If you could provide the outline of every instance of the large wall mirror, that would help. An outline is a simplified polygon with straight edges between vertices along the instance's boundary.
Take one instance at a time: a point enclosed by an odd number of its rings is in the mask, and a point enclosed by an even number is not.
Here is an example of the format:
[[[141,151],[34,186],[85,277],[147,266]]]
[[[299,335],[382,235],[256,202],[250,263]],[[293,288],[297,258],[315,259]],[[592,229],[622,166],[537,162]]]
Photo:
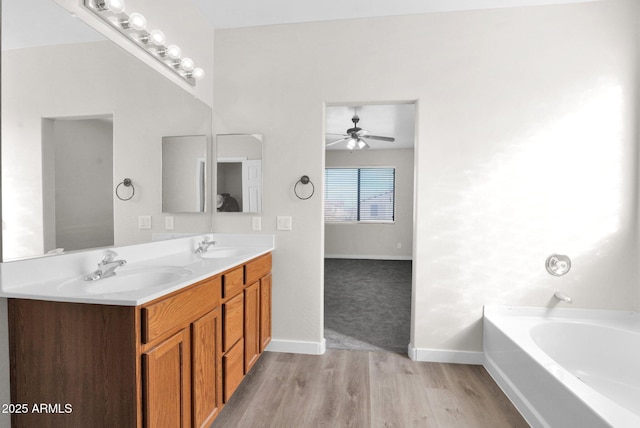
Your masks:
[[[163,137],[162,142],[162,211],[166,213],[201,213],[206,211],[207,165],[207,156],[208,140],[206,135],[198,135],[194,136],[183,136]]]
[[[64,248],[64,252],[113,245],[127,245],[151,241],[153,232],[164,232],[162,213],[162,190],[163,136],[203,136],[207,145],[211,142],[212,114],[210,107],[70,14],[52,0],[2,0],[2,136],[2,227],[3,261],[40,256]],[[204,212],[211,203],[204,182],[193,186],[199,198],[189,210]],[[131,179],[136,192],[127,200],[118,199],[114,190],[126,177]],[[188,227],[197,232],[210,223],[208,216],[190,216]],[[142,215],[154,217],[152,229],[139,229],[137,218]],[[206,169],[194,173],[193,180],[207,179]],[[198,168],[206,168],[206,160],[199,159]]]
[[[217,165],[216,188],[216,208],[217,212],[261,213],[262,207],[262,134],[223,134],[216,136],[216,157]]]

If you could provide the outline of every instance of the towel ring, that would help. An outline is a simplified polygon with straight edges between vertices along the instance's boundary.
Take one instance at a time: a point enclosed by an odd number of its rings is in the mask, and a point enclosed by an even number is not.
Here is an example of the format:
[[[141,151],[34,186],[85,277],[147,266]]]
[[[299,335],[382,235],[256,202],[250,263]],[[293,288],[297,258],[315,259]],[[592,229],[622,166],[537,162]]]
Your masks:
[[[297,197],[302,200],[306,200],[311,198],[314,194],[315,190],[315,187],[313,183],[307,175],[303,175],[296,183],[294,186],[294,192],[296,196]],[[297,188],[299,184],[304,184],[302,185],[311,184],[312,188],[311,193],[309,196],[305,197],[301,197],[298,193]]]
[[[125,178],[122,182],[118,184],[115,190],[115,193],[119,200],[126,201],[132,199],[135,194],[135,188],[133,184],[131,179],[127,178]],[[119,193],[119,188],[123,185],[126,187],[131,187],[132,191],[130,196],[126,198],[121,197]]]

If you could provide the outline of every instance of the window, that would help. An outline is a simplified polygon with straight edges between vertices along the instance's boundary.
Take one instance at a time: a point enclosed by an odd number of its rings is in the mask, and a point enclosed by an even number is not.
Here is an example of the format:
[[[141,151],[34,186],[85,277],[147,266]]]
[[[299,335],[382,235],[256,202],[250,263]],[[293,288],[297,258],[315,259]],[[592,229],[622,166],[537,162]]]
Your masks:
[[[393,222],[395,214],[394,210],[395,204],[395,168],[382,168],[373,167],[369,168],[325,168],[325,222]]]

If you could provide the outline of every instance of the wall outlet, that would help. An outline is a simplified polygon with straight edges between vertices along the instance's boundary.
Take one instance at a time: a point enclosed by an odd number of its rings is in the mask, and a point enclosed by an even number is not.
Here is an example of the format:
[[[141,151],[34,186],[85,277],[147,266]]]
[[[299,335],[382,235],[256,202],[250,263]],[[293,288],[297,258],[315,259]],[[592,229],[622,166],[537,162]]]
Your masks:
[[[252,230],[255,231],[260,231],[261,229],[261,217],[252,217]]]
[[[292,230],[292,217],[290,216],[278,216],[277,219],[277,230]]]
[[[401,249],[402,248],[402,244],[401,243],[397,243],[397,249]]]
[[[174,228],[174,217],[172,216],[165,216],[165,229],[168,230],[173,230]]]
[[[141,229],[151,229],[152,227],[152,217],[150,216],[138,216],[138,228]]]

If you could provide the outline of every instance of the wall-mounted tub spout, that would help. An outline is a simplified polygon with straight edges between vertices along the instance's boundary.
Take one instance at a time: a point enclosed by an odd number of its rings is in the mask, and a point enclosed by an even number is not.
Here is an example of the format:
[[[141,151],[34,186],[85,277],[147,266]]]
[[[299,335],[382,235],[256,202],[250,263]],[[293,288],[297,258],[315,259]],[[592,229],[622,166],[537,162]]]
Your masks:
[[[572,302],[572,300],[568,295],[561,291],[555,291],[554,296],[557,299],[564,302],[571,304]]]

